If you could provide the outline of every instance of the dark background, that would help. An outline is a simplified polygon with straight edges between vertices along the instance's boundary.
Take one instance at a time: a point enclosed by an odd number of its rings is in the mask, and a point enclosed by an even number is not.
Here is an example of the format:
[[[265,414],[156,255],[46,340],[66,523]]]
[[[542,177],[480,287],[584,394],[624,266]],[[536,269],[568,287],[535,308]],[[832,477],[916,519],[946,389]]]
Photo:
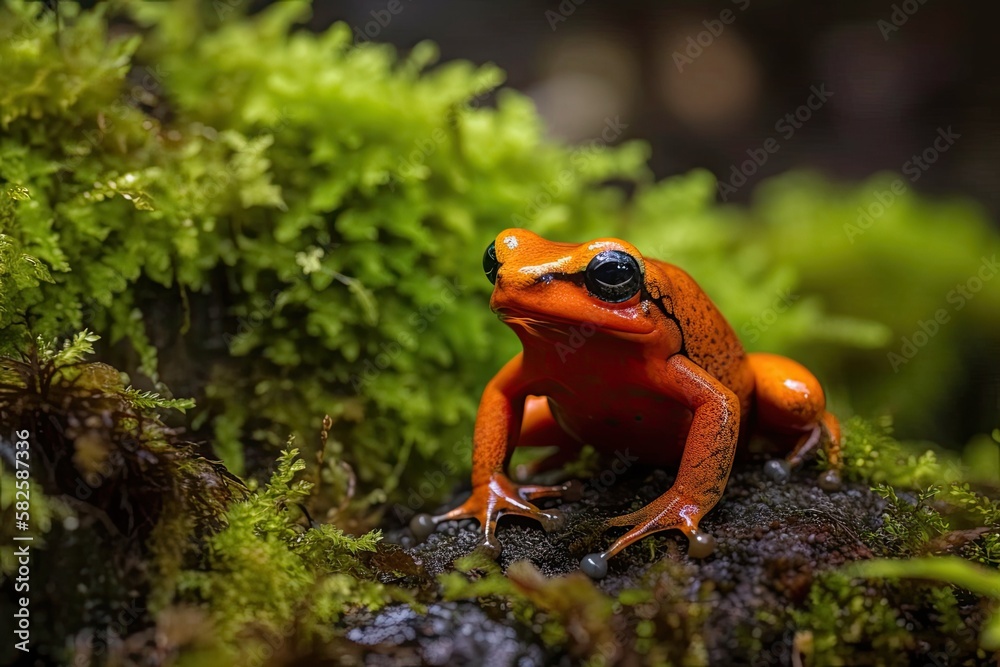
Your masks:
[[[816,168],[832,178],[857,180],[880,170],[900,171],[906,161],[932,144],[939,127],[950,127],[962,137],[921,177],[916,189],[933,194],[969,194],[984,203],[995,220],[1000,209],[1000,190],[995,184],[1000,148],[1000,59],[997,34],[1000,6],[995,2],[926,0],[824,3],[783,0],[725,0],[709,2],[572,2],[399,0],[398,12],[382,27],[373,12],[385,18],[389,0],[369,2],[315,2],[311,28],[322,29],[339,20],[405,51],[424,38],[438,43],[443,60],[467,59],[477,63],[494,62],[508,72],[508,84],[534,97],[554,136],[574,142],[598,137],[607,118],[619,117],[628,126],[621,139],[642,138],[653,145],[652,168],[660,178],[702,166],[723,177],[775,132],[775,123],[808,99],[810,86],[823,84],[833,95],[749,181],[749,185],[794,167]],[[673,58],[706,28],[702,21],[718,20],[724,10],[732,11],[732,20],[701,54],[679,72]],[[895,5],[907,21],[889,32]],[[732,198],[738,202],[752,195],[752,187],[745,187]]]

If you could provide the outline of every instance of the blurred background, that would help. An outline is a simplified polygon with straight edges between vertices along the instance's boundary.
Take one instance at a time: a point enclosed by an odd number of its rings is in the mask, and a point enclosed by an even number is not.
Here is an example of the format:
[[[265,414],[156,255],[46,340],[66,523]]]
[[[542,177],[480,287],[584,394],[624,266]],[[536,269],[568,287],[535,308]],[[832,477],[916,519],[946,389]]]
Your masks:
[[[356,40],[389,42],[404,51],[427,38],[439,44],[443,61],[457,58],[496,63],[508,73],[507,84],[532,97],[554,138],[577,143],[610,136],[613,144],[636,137],[652,145],[651,168],[659,179],[703,167],[731,186],[718,192],[725,202],[752,203],[759,183],[789,170],[815,170],[828,179],[858,184],[883,171],[903,176],[906,190],[936,197],[970,197],[979,202],[995,228],[1000,207],[996,165],[1000,159],[1000,75],[994,33],[1000,13],[997,3],[973,0],[946,3],[882,2],[803,3],[778,0],[727,0],[708,2],[484,2],[445,3],[428,0],[398,2],[316,2],[310,27],[320,31],[339,19],[353,27]],[[1000,349],[997,337],[982,331],[980,336],[954,338],[939,364],[942,392],[951,396],[937,405],[937,416],[915,416],[897,389],[864,397],[863,409],[910,415],[900,422],[902,437],[933,438],[959,448],[968,439],[995,428],[1000,410]],[[822,292],[836,310],[885,322],[893,329],[892,341],[877,354],[847,355],[840,363],[869,371],[874,383],[886,376],[885,351],[900,348],[900,337],[912,333],[917,316],[945,297],[938,287],[914,285],[926,294],[877,294],[878,269],[851,284],[831,285],[834,269],[817,270],[813,280],[801,267],[804,288]],[[931,270],[962,277],[962,270],[911,245],[913,271]],[[854,257],[861,273],[881,259],[856,255],[851,245],[834,262]],[[862,189],[860,204],[877,201],[876,188]],[[928,377],[901,381],[921,393]],[[801,248],[792,263],[808,264],[811,249]],[[837,214],[862,219],[854,204]],[[933,223],[937,235],[942,233],[947,215]],[[956,233],[954,245],[970,242]]]
[[[427,38],[439,43],[443,61],[457,58],[496,63],[508,73],[508,84],[532,96],[554,136],[575,142],[599,137],[608,118],[619,118],[625,127],[620,139],[642,138],[653,145],[651,166],[659,178],[702,166],[723,178],[772,136],[781,146],[730,200],[747,200],[756,182],[792,168],[813,167],[834,178],[859,179],[881,170],[901,171],[905,163],[932,145],[939,128],[951,128],[962,137],[918,178],[917,187],[926,193],[968,193],[985,204],[995,221],[1000,205],[995,166],[1000,158],[1000,73],[994,38],[1000,6],[985,0],[930,3],[925,0],[806,3],[783,0],[729,0],[705,2],[535,2],[518,0],[496,3],[479,0],[457,3],[428,0],[399,0],[399,11],[384,22],[389,2],[316,2],[311,27],[320,31],[339,19],[348,22],[358,35],[406,49]],[[813,85],[833,93],[799,128],[790,122],[775,126],[808,100]]]
[[[925,0],[807,3],[784,0],[719,0],[708,2],[489,1],[387,0],[315,1],[303,29],[319,34],[340,21],[350,27],[355,43],[388,43],[404,55],[426,40],[439,48],[438,62],[496,63],[506,74],[505,85],[531,98],[550,138],[570,145],[646,143],[653,177],[675,181],[644,190],[633,180],[613,181],[635,195],[634,207],[620,219],[582,220],[578,211],[549,231],[564,240],[619,230],[644,251],[688,269],[718,304],[750,350],[781,351],[806,363],[827,386],[831,404],[840,415],[893,416],[899,436],[961,449],[975,438],[1000,438],[1000,288],[984,261],[999,251],[1000,188],[996,187],[1000,154],[1000,75],[994,35],[1000,6],[982,0],[930,3]],[[285,73],[288,91],[269,72],[251,79],[252,65],[242,62],[219,83],[275,104],[287,94],[299,112],[322,103],[293,96],[313,85],[325,94],[322,59],[307,73]],[[208,24],[275,5],[271,0],[218,0],[197,10]],[[348,114],[301,130],[311,150],[328,123],[349,128],[358,120]],[[286,130],[276,138],[299,175],[303,150]],[[514,351],[514,337],[500,327],[487,329],[491,348]],[[185,74],[169,86],[194,86],[213,110],[215,91]],[[509,221],[480,217],[475,220],[484,238]],[[411,106],[394,131],[405,138],[409,123],[424,122]],[[194,110],[193,118],[222,127],[231,119]],[[952,323],[928,334],[925,326],[941,310]],[[518,166],[514,170],[537,190],[545,183]],[[498,96],[493,91],[470,104],[493,108]],[[178,371],[170,384],[185,390],[188,373]],[[908,350],[921,355],[917,364],[899,356]],[[587,206],[578,194],[563,194],[577,206]],[[373,81],[366,93],[378,99],[380,87]],[[974,281],[974,295],[954,295]],[[470,257],[481,252],[476,245],[457,254]],[[392,199],[377,193],[378,206],[388,207]],[[467,307],[484,308],[485,293]],[[470,355],[474,346],[463,340],[458,347]],[[317,165],[337,171],[334,162],[319,160]],[[378,132],[369,138],[374,147],[385,138]],[[465,197],[463,211],[476,215]],[[512,190],[487,176],[504,193]]]

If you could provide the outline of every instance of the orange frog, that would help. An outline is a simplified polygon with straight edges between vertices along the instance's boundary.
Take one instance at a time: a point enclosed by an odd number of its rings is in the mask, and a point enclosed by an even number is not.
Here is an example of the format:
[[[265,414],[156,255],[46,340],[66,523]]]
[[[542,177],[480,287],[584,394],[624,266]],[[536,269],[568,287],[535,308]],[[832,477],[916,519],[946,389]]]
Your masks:
[[[793,437],[796,444],[787,459],[767,462],[768,476],[779,481],[822,439],[831,467],[819,480],[824,489],[839,487],[839,423],[825,408],[824,392],[816,378],[798,362],[773,354],[747,354],[730,325],[694,280],[678,267],[642,256],[636,248],[621,239],[605,238],[578,245],[548,241],[521,228],[502,231],[485,252],[483,266],[494,287],[490,306],[518,335],[524,350],[508,362],[486,386],[478,410],[473,439],[472,496],[460,506],[439,516],[416,515],[409,527],[422,540],[442,521],[474,517],[482,524],[482,548],[497,557],[501,547],[494,533],[499,515],[512,514],[535,518],[549,531],[562,527],[565,517],[557,510],[541,510],[531,502],[542,497],[578,496],[583,487],[576,481],[554,486],[514,483],[505,471],[516,446],[555,446],[559,449],[538,468],[552,467],[572,459],[585,442],[604,454],[627,452],[647,466],[679,466],[674,485],[645,508],[608,520],[606,526],[632,527],[603,552],[587,555],[580,568],[595,579],[606,575],[608,559],[629,545],[654,532],[679,528],[689,539],[689,556],[705,557],[713,551],[715,539],[698,528],[700,519],[719,501],[728,480],[738,442],[746,437],[752,420],[761,431]]]

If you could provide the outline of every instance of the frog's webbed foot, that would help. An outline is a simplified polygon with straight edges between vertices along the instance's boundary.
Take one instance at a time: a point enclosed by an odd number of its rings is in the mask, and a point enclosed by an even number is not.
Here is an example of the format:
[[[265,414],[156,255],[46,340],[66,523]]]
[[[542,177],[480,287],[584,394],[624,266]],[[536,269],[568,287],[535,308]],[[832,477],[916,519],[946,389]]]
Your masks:
[[[503,515],[510,514],[529,517],[538,520],[546,532],[558,531],[565,523],[565,516],[561,511],[553,509],[543,511],[530,502],[539,498],[562,497],[571,500],[578,499],[583,491],[580,481],[571,481],[564,484],[545,486],[530,484],[514,484],[504,473],[493,474],[487,483],[476,487],[469,498],[459,507],[439,515],[419,514],[410,519],[410,528],[416,538],[422,541],[436,529],[437,525],[445,521],[472,518],[478,520],[482,528],[482,536],[478,548],[494,558],[499,557],[501,546],[495,534],[497,520]]]
[[[684,499],[677,493],[670,491],[648,505],[635,512],[610,519],[606,523],[607,528],[619,526],[632,526],[631,530],[620,537],[605,551],[588,555],[581,560],[580,567],[585,574],[596,579],[603,578],[607,573],[609,559],[630,545],[653,533],[673,529],[680,529],[689,539],[688,556],[700,559],[709,556],[714,550],[716,542],[714,537],[698,528],[699,520],[715,502],[698,504]]]

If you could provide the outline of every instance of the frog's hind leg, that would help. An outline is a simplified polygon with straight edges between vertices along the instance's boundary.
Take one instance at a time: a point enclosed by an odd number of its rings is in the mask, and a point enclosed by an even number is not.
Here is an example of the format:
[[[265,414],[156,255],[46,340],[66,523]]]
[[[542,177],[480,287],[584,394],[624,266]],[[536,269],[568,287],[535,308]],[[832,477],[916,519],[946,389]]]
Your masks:
[[[772,433],[799,436],[795,445],[785,460],[770,460],[765,468],[770,478],[781,481],[787,478],[791,468],[799,465],[820,444],[824,447],[830,468],[820,476],[820,485],[827,490],[840,487],[840,450],[841,434],[838,419],[826,409],[825,395],[819,382],[814,375],[799,363],[779,355],[756,353],[747,356],[755,378],[756,413],[760,430]]]

